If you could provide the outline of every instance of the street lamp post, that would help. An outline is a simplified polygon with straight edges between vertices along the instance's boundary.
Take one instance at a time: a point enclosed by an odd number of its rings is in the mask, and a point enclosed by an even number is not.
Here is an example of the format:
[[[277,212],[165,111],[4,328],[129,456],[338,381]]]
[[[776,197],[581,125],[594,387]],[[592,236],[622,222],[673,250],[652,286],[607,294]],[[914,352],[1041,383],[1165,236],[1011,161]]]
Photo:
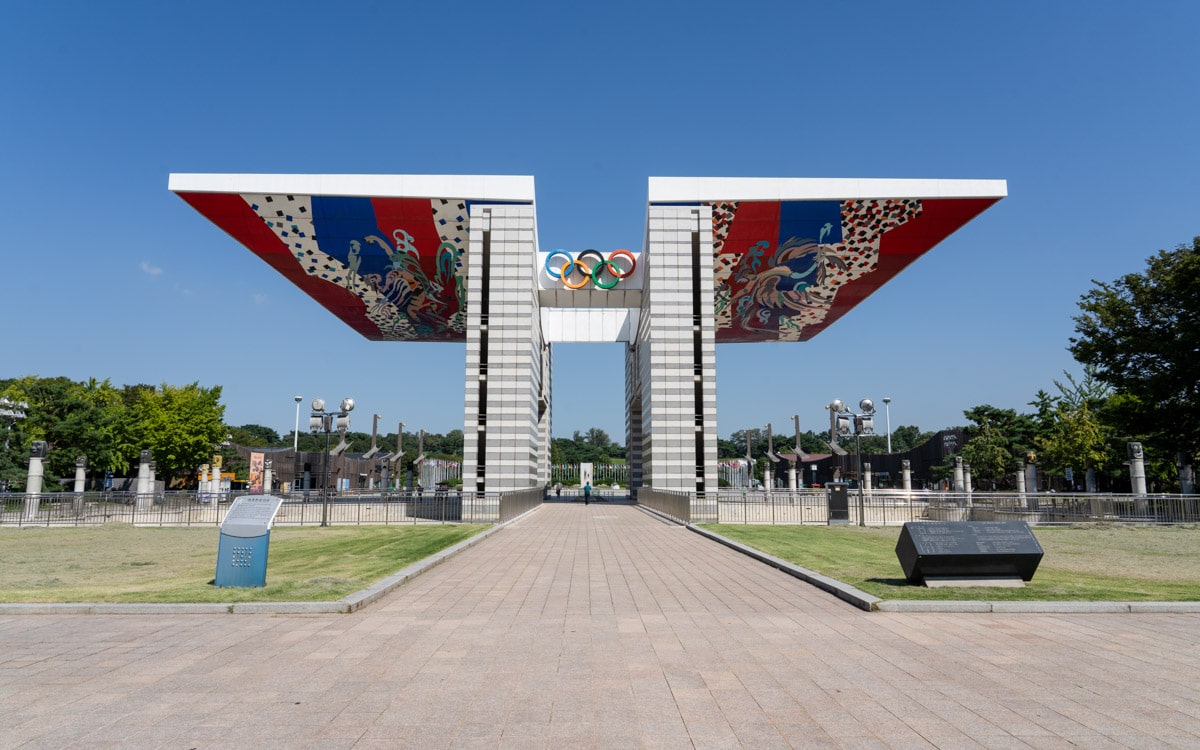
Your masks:
[[[874,402],[864,397],[859,403],[861,413],[854,413],[839,399],[833,401],[829,407],[835,415],[834,423],[837,432],[843,435],[853,434],[856,440],[856,450],[859,506],[859,526],[865,526],[865,507],[862,457],[861,452],[861,435],[874,435],[873,418],[875,411]]]
[[[892,400],[890,397],[884,397],[882,400],[885,405],[885,425],[887,432],[887,453],[892,453],[892,432],[890,428],[890,404]]]
[[[294,439],[294,453],[298,451],[298,430],[300,411],[300,404],[304,397],[298,395],[294,397],[295,405],[295,416]]]
[[[349,428],[349,413],[354,409],[355,403],[352,398],[344,398],[340,405],[340,410],[336,412],[326,412],[324,399],[317,397],[311,402],[312,412],[310,416],[310,430],[315,434],[323,431],[327,439],[323,465],[322,511],[321,527],[328,526],[329,480],[330,436],[335,429],[343,433]]]

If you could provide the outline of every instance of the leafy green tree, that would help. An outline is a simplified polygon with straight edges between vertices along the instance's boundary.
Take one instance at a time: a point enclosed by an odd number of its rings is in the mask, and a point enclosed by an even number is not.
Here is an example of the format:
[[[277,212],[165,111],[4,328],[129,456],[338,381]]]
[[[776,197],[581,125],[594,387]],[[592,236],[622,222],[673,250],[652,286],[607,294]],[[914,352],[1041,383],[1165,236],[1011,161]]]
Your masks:
[[[197,383],[179,387],[164,383],[158,388],[150,390],[139,388],[136,393],[134,407],[129,411],[123,444],[133,451],[151,449],[160,474],[166,477],[191,473],[197,466],[208,462],[215,447],[226,440],[227,430],[222,420],[225,407],[220,404],[221,387],[203,388]]]
[[[1014,466],[1010,442],[1000,431],[996,425],[989,421],[983,421],[975,431],[974,436],[961,448],[960,455],[971,468],[973,479],[977,482],[992,482],[998,485],[1006,484]]]
[[[1200,413],[1200,237],[1193,238],[1191,245],[1184,244],[1171,251],[1161,251],[1147,259],[1143,273],[1130,273],[1111,282],[1092,281],[1095,287],[1082,296],[1078,305],[1082,313],[1074,318],[1076,336],[1070,339],[1070,351],[1078,361],[1094,368],[1096,378],[1128,398],[1111,415],[1123,421],[1115,426],[1120,433],[1139,437],[1163,454],[1181,452],[1193,457],[1200,446],[1200,420],[1189,417]]]
[[[919,427],[914,425],[896,427],[892,434],[892,446],[893,452],[904,452],[917,447],[923,444],[932,437],[934,433],[921,431]]]
[[[0,471],[11,486],[23,485],[27,471],[28,447],[33,440],[45,441],[49,450],[44,463],[46,492],[61,488],[60,480],[74,478],[76,457],[87,455],[89,474],[109,469],[121,471],[127,466],[124,457],[117,447],[117,435],[125,409],[119,393],[107,380],[78,383],[64,377],[40,378],[34,375],[6,382],[2,389],[8,397],[28,403],[27,417],[16,432],[21,438],[12,442],[13,449],[6,457]]]
[[[1087,405],[1083,404],[1075,409],[1061,404],[1056,412],[1052,427],[1048,435],[1037,439],[1040,460],[1047,469],[1062,472],[1069,468],[1077,469],[1102,468],[1108,456],[1107,445],[1107,431]]]
[[[238,445],[250,447],[277,447],[283,445],[280,434],[271,428],[255,424],[246,424],[239,426],[234,426],[229,428],[230,441]]]
[[[966,440],[960,452],[963,458],[971,467],[973,477],[979,482],[993,482],[999,486],[1009,486],[1017,457],[1022,457],[1035,446],[1035,440],[1039,427],[1032,415],[1018,414],[1014,409],[1003,409],[984,404],[965,410],[963,415],[974,424],[965,428]]]
[[[1069,373],[1064,373],[1067,382],[1054,381],[1061,395],[1054,398],[1040,390],[1035,404],[1039,407],[1038,419],[1044,427],[1035,439],[1042,464],[1050,471],[1064,472],[1068,469],[1102,469],[1110,457],[1108,442],[1110,430],[1103,422],[1097,410],[1103,407],[1111,394],[1111,388],[1097,379],[1094,366],[1085,366],[1083,379],[1078,380]]]

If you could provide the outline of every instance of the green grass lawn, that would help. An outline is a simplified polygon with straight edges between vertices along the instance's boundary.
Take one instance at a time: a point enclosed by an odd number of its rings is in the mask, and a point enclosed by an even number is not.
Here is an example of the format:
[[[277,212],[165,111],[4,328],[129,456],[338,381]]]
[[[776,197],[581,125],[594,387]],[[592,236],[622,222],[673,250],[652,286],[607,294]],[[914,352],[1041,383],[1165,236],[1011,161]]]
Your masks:
[[[483,525],[349,526],[272,529],[269,547],[265,588],[218,588],[211,585],[215,573],[220,531],[215,528],[143,528],[113,523],[102,527],[58,529],[36,528],[0,528],[0,602],[47,603],[93,602],[182,603],[273,601],[323,601],[339,599],[487,528]]]
[[[952,587],[931,589],[906,583],[895,550],[900,527],[709,525],[702,527],[840,581],[882,599],[1061,601],[1200,601],[1200,527],[1145,527],[1110,525],[1091,525],[1072,527],[1031,527],[1045,554],[1032,580],[1023,588]]]

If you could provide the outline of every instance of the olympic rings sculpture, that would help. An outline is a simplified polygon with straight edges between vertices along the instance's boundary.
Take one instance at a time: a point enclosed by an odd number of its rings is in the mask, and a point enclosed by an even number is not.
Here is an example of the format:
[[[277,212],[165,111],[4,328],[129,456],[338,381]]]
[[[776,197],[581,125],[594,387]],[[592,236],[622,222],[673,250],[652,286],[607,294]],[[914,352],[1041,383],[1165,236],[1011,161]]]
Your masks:
[[[586,249],[574,257],[566,251],[559,249],[550,253],[546,258],[544,267],[548,275],[561,281],[566,288],[574,290],[582,289],[590,280],[596,288],[607,290],[616,287],[620,280],[630,277],[636,268],[636,260],[631,252],[625,249],[618,249],[610,252],[607,258],[596,249]],[[627,258],[627,269],[616,264],[616,258]],[[556,256],[567,259],[560,266],[555,261]],[[590,266],[584,260],[594,258]],[[611,279],[606,282],[605,277]]]

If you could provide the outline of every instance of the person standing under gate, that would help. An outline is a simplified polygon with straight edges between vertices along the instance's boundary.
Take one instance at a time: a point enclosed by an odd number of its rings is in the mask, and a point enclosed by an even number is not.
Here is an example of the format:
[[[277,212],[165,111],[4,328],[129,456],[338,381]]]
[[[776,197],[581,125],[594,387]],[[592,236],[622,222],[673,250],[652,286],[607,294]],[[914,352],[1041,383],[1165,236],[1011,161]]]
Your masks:
[[[585,505],[588,505],[590,501],[591,488],[590,481],[584,485],[584,493]]]

